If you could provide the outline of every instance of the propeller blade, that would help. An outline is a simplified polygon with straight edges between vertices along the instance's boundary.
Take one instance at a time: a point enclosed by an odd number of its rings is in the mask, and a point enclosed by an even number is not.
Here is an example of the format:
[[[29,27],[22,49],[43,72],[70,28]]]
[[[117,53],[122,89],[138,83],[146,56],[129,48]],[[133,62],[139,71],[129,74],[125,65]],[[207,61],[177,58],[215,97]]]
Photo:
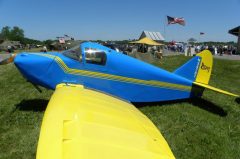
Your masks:
[[[16,55],[17,54],[0,54],[0,65],[3,65],[13,62]]]

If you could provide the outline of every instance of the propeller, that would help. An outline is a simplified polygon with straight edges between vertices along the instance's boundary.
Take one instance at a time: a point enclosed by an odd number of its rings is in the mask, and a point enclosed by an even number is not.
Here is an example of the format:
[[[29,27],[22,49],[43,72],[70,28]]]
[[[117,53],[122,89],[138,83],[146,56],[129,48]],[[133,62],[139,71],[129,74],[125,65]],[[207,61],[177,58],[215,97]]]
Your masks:
[[[0,65],[3,65],[13,62],[16,55],[17,54],[0,54]]]

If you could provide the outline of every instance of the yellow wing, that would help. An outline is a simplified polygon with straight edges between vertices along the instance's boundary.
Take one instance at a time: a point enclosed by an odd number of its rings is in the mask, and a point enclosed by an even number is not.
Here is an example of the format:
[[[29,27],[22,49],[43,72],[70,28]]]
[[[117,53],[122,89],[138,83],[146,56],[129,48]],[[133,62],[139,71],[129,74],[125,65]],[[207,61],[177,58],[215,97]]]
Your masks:
[[[149,119],[131,104],[102,93],[87,89],[79,85],[71,85],[59,84],[49,103],[43,119],[37,151],[37,159],[173,159],[174,157],[166,141],[158,130]]]

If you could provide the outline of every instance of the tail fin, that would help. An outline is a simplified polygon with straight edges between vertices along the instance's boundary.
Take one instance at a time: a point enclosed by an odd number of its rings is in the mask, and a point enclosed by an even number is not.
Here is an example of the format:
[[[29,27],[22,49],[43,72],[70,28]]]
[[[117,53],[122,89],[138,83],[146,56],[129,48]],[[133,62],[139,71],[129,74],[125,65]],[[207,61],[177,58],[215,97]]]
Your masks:
[[[176,74],[186,78],[192,81],[199,82],[199,83],[208,84],[208,82],[209,82],[212,69],[212,66],[213,60],[211,52],[207,50],[204,50],[186,63],[180,67],[176,70],[173,72]]]
[[[212,68],[213,60],[211,52],[207,50],[204,50],[186,63],[173,72],[178,75],[193,81],[193,85],[197,86],[203,89],[205,89],[206,88],[216,92],[221,93],[239,98],[239,95],[228,92],[214,87],[208,85],[210,79]],[[193,94],[194,93],[198,91],[201,92],[197,94],[202,94],[202,91],[199,91],[199,89],[193,89]]]

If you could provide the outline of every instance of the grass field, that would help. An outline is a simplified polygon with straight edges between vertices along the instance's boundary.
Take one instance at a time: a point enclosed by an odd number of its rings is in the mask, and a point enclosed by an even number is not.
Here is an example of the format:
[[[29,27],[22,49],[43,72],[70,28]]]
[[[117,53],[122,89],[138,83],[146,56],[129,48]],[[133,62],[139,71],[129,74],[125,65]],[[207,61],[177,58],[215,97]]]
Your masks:
[[[151,105],[138,105],[139,109],[150,118],[159,129],[169,144],[176,158],[181,159],[240,159],[240,105],[234,102],[234,98],[219,94],[209,91],[205,91],[202,99],[195,99],[178,102],[168,102]],[[43,88],[43,92],[39,93],[35,88],[22,77],[13,64],[9,64],[4,66],[0,66],[0,159],[30,159],[35,158],[37,144],[42,118],[52,91]],[[230,91],[235,93],[240,94],[240,61],[214,60],[214,65],[210,85]],[[187,61],[189,58],[181,56],[165,57],[161,62],[155,64],[168,70],[172,71]]]

